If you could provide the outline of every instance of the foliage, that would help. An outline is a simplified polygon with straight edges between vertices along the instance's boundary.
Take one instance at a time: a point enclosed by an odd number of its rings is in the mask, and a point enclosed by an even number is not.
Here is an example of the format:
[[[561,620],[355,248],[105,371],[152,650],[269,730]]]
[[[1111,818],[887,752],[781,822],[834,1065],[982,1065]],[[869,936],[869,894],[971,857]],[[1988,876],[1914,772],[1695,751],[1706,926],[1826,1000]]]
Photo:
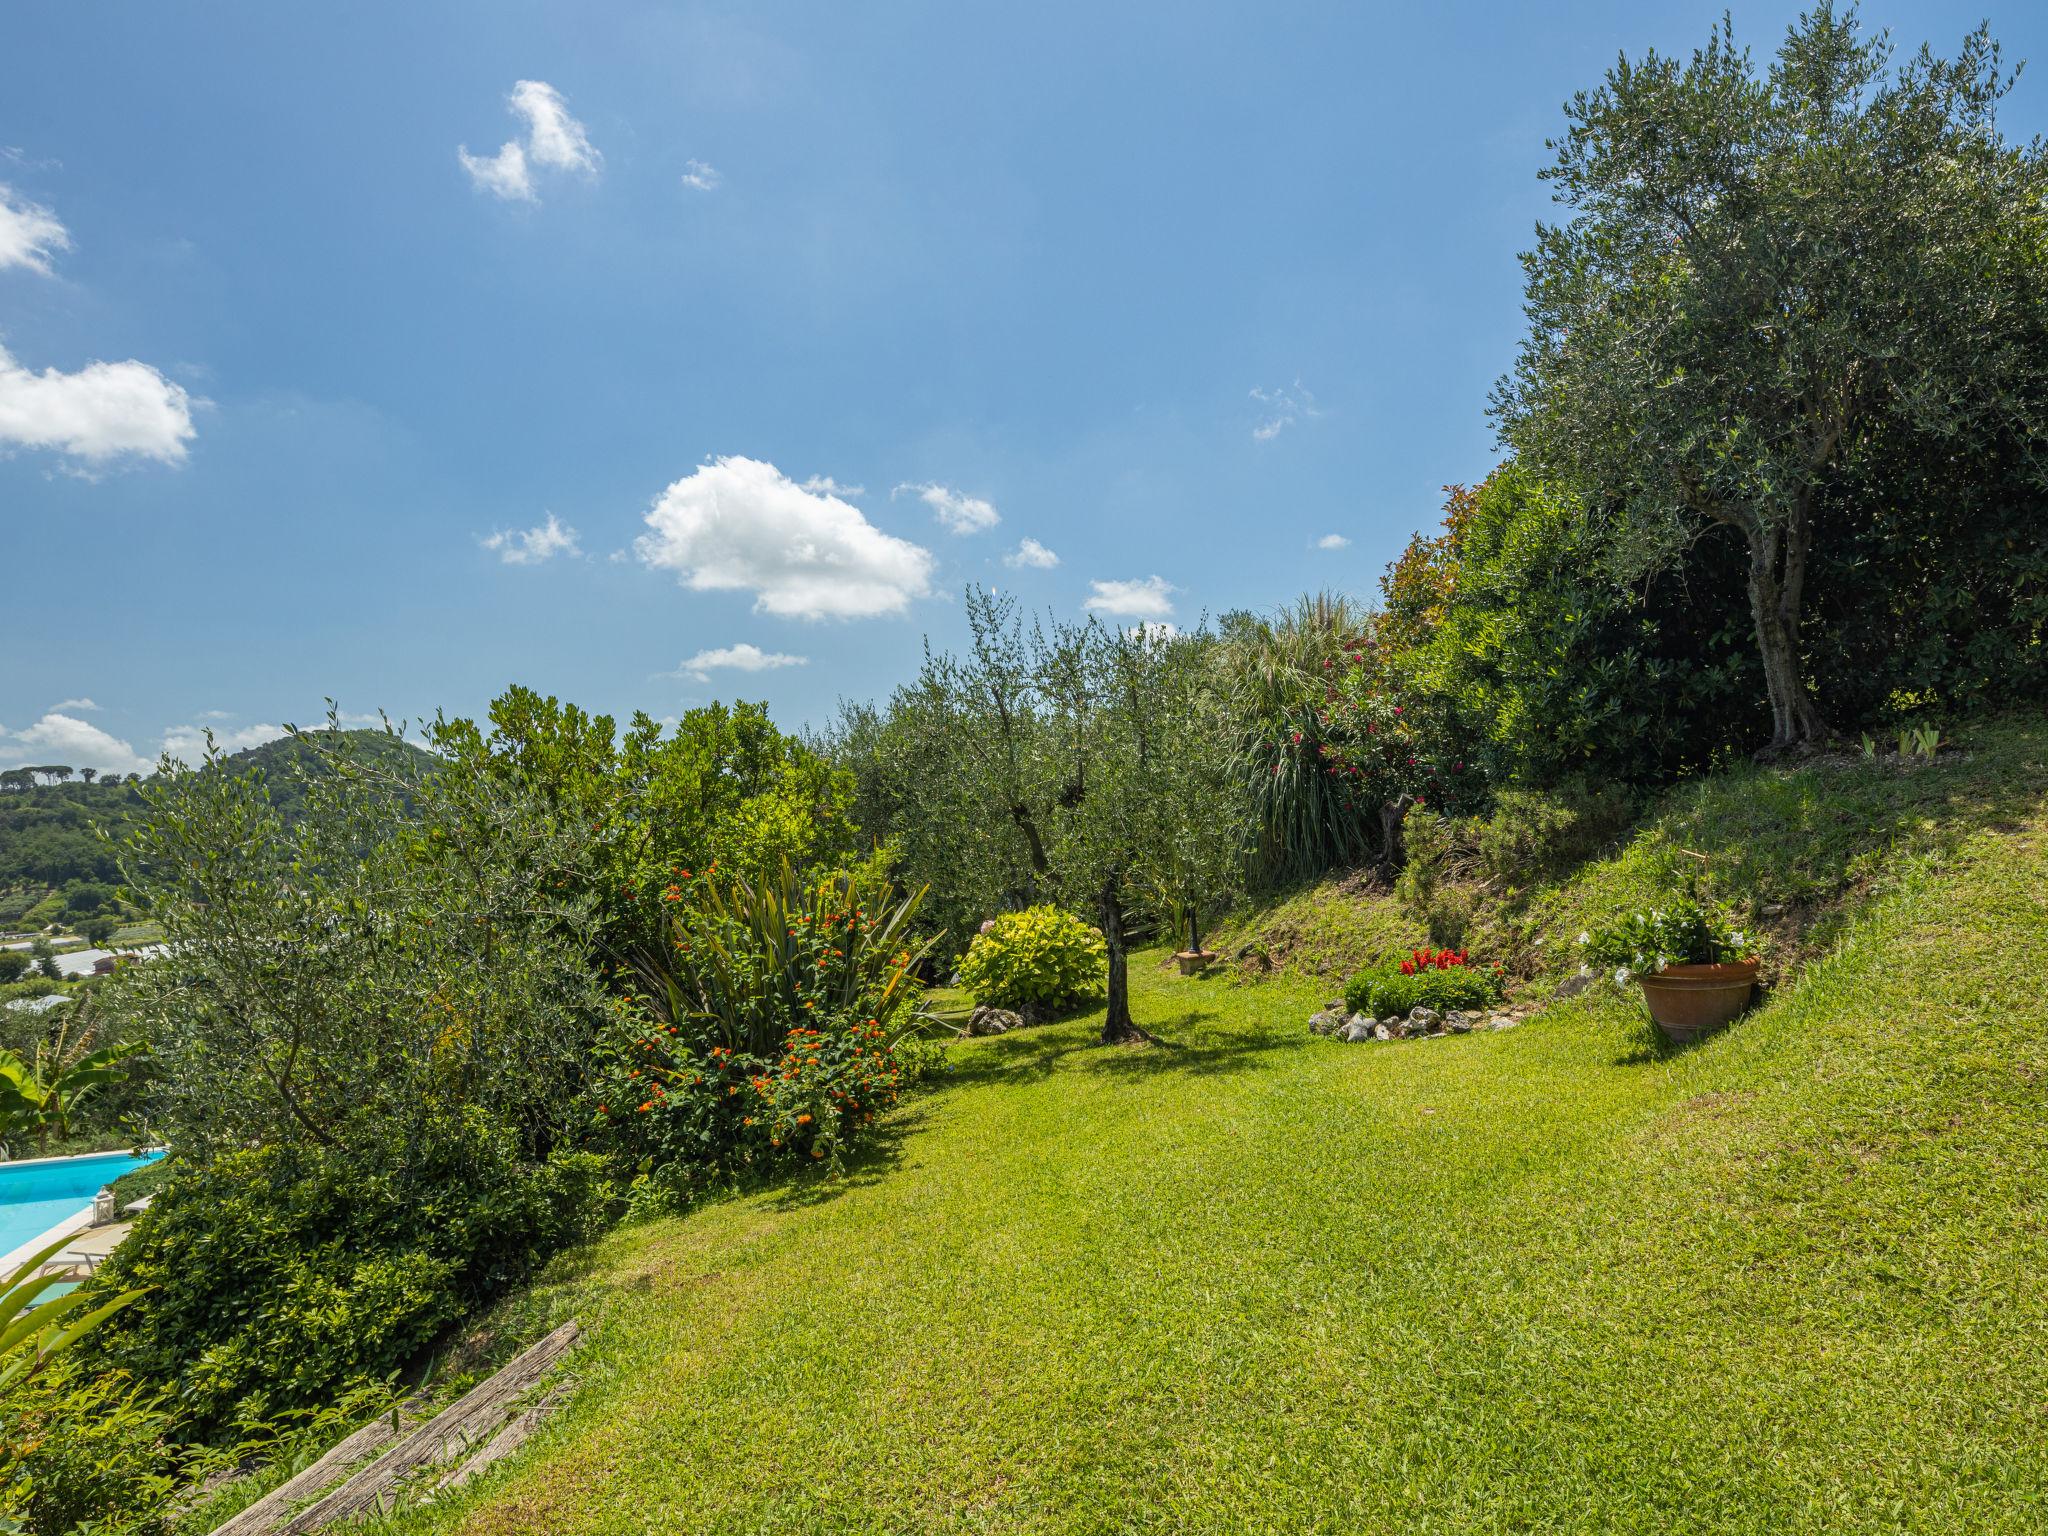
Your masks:
[[[1106,948],[1101,932],[1056,905],[1040,904],[1017,912],[1005,913],[989,921],[977,935],[959,965],[957,983],[979,1003],[1014,1009],[1027,1004],[1048,1011],[1059,1011],[1104,993]]]
[[[1505,981],[1500,967],[1472,966],[1465,951],[1417,949],[1406,957],[1357,974],[1345,985],[1346,1008],[1376,1018],[1407,1014],[1416,1007],[1428,1007],[1441,1013],[1452,1010],[1479,1010],[1501,1001]]]
[[[1560,874],[1597,854],[1626,831],[1636,811],[1630,793],[1616,785],[1589,786],[1583,782],[1568,782],[1550,793],[1508,788],[1495,793],[1492,811],[1465,824],[1477,874],[1503,892],[1541,878]]]
[[[1210,634],[1111,630],[1098,623],[1037,622],[1027,634],[1010,599],[970,589],[966,600],[972,643],[965,657],[929,653],[916,686],[898,693],[887,716],[842,721],[841,748],[883,763],[891,776],[876,804],[889,845],[909,876],[944,892],[943,906],[955,920],[1054,899],[1099,917],[1109,968],[1106,1039],[1140,1035],[1125,1006],[1127,944],[1148,915],[1184,920],[1220,905],[1239,887],[1251,838],[1250,816],[1229,770],[1224,687]],[[924,778],[895,777],[914,760]]]
[[[158,779],[124,854],[128,885],[163,924],[169,953],[123,978],[122,1007],[146,1029],[158,1070],[149,1105],[178,1152],[178,1169],[103,1274],[156,1288],[95,1350],[146,1385],[174,1385],[199,1434],[217,1433],[252,1396],[283,1406],[314,1401],[354,1375],[394,1370],[439,1329],[587,1228],[600,1161],[576,1152],[584,1060],[603,1002],[590,951],[588,827],[556,816],[516,772],[478,762],[461,735],[438,728],[428,735],[442,756],[365,752],[340,732],[300,738],[322,767],[302,779],[303,811],[288,823],[268,796],[263,772],[184,771]]]
[[[124,851],[129,884],[164,926],[169,954],[135,973],[129,1004],[146,1023],[160,1069],[152,1107],[169,1140],[192,1161],[251,1144],[320,1146],[361,1162],[367,1172],[403,1174],[414,1159],[433,1159],[435,1138],[472,1114],[512,1130],[520,1157],[543,1157],[572,1119],[576,1062],[598,1014],[585,884],[590,829],[555,816],[514,777],[483,771],[454,738],[432,735],[450,754],[433,770],[361,753],[349,737],[305,736],[326,767],[305,782],[305,814],[288,824],[269,802],[261,771],[177,773],[146,788],[149,811]]]
[[[0,984],[8,984],[19,980],[32,969],[34,962],[28,954],[17,950],[0,950]]]
[[[622,1000],[617,1019],[598,1041],[592,1082],[593,1144],[610,1150],[673,1207],[714,1182],[815,1166],[836,1172],[866,1137],[876,1117],[898,1102],[908,1076],[898,1058],[903,1028],[842,1012],[816,1015],[816,1023],[796,1025],[764,1053],[735,1050],[640,1014]]]
[[[853,775],[774,726],[763,704],[714,704],[686,712],[665,737],[661,725],[638,713],[621,733],[613,720],[516,686],[491,703],[487,729],[467,721],[453,721],[447,730],[466,758],[538,795],[550,809],[593,830],[588,894],[595,906],[597,944],[605,954],[620,960],[650,945],[660,925],[659,893],[684,869],[725,871],[771,882],[783,863],[818,872],[847,866],[862,851],[849,812]]]
[[[763,879],[692,877],[684,870],[659,893],[668,913],[663,943],[644,951],[637,970],[656,1017],[700,1048],[716,1045],[751,1057],[772,1053],[794,1027],[829,1018],[881,1019],[891,1033],[916,1000],[915,972],[927,947],[912,932],[923,891],[900,895],[885,878],[844,873],[806,882],[785,862],[777,873]]]
[[[48,1261],[72,1240],[67,1236],[33,1253],[0,1281],[0,1393],[32,1377],[135,1301],[142,1292],[109,1284],[90,1294],[83,1289],[51,1294],[65,1279],[60,1271],[43,1272]]]
[[[1599,506],[1609,565],[1624,576],[1688,562],[1705,528],[1729,529],[1746,550],[1749,609],[1779,746],[1819,740],[1829,729],[1804,658],[1809,577],[1848,558],[1858,537],[1877,531],[1883,499],[1860,495],[1883,470],[1945,461],[1970,486],[1961,501],[1978,503],[1976,458],[2003,466],[2009,444],[2038,439],[2048,413],[2048,153],[2041,144],[2007,145],[1996,127],[1996,105],[2012,83],[1986,30],[1971,33],[1954,61],[1923,52],[1894,69],[1886,40],[1861,38],[1855,16],[1824,3],[1801,18],[1761,76],[1724,28],[1686,63],[1654,54],[1616,65],[1599,88],[1575,97],[1549,178],[1573,217],[1539,229],[1537,248],[1525,258],[1530,329],[1515,370],[1494,395],[1502,435],[1526,466]],[[1947,524],[1946,488],[1905,512],[1914,536],[1934,535]],[[2044,482],[2037,455],[2021,457],[2027,494],[2037,507]],[[1884,572],[1864,572],[1857,585],[1882,588]]]
[[[33,1382],[17,1386],[0,1397],[0,1526],[57,1536],[75,1533],[157,1533],[168,1528],[163,1510],[179,1484],[166,1440],[173,1421],[158,1398],[140,1389],[121,1371],[92,1373],[62,1361]]]
[[[1581,502],[1510,461],[1471,493],[1453,486],[1442,536],[1412,548],[1404,566],[1427,554],[1437,569],[1408,577],[1435,600],[1397,626],[1407,641],[1394,660],[1414,703],[1451,723],[1457,751],[1491,786],[1551,786],[1588,776],[1641,784],[1709,765],[1718,754],[1759,745],[1746,713],[1760,685],[1749,630],[1738,614],[1743,579],[1735,540],[1704,540],[1692,551],[1685,579],[1654,578],[1637,591],[1620,587],[1604,572],[1604,534]],[[1414,603],[1401,595],[1400,567],[1386,589],[1390,610]]]
[[[1579,935],[1583,960],[1592,967],[1612,971],[1616,985],[1624,985],[1637,974],[1660,972],[1670,965],[1713,964],[1736,961],[1753,954],[1753,942],[1725,909],[1704,904],[1690,892],[1677,894],[1658,907],[1629,912],[1591,932]]]
[[[589,1152],[561,1149],[536,1165],[521,1160],[514,1129],[491,1125],[474,1108],[430,1140],[423,1156],[404,1169],[374,1167],[352,1152],[316,1144],[278,1144],[223,1152],[203,1163],[183,1158],[138,1224],[94,1278],[95,1295],[115,1286],[147,1287],[150,1295],[92,1341],[91,1362],[173,1390],[194,1435],[218,1434],[241,1416],[319,1404],[358,1378],[382,1378],[406,1363],[444,1327],[528,1276],[539,1258],[593,1233],[607,1198],[603,1161]]]
[[[55,1024],[36,1044],[32,1060],[25,1060],[12,1049],[0,1049],[0,1144],[22,1135],[35,1136],[39,1150],[46,1150],[53,1133],[62,1142],[73,1134],[75,1119],[102,1089],[124,1086],[131,1074],[130,1062],[147,1048],[138,1040],[100,1042],[100,1016],[95,998],[89,996],[74,1007],[60,1010]]]
[[[1385,854],[1380,809],[1349,775],[1332,772],[1328,756],[1342,733],[1332,734],[1329,707],[1335,700],[1331,670],[1364,647],[1378,621],[1361,606],[1340,595],[1319,592],[1270,617],[1239,613],[1227,616],[1221,626],[1220,666],[1229,703],[1233,766],[1241,794],[1248,800],[1254,840],[1251,872],[1261,890],[1365,862]]]

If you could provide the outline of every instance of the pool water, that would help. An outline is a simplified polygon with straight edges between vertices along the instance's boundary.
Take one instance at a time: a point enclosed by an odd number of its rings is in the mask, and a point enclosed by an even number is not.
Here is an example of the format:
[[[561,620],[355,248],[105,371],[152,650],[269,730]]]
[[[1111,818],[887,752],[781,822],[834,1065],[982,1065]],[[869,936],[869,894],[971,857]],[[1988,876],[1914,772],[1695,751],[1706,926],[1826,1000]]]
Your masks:
[[[8,1254],[91,1205],[99,1189],[126,1173],[163,1155],[159,1150],[139,1155],[117,1152],[16,1164],[0,1163],[0,1257]]]

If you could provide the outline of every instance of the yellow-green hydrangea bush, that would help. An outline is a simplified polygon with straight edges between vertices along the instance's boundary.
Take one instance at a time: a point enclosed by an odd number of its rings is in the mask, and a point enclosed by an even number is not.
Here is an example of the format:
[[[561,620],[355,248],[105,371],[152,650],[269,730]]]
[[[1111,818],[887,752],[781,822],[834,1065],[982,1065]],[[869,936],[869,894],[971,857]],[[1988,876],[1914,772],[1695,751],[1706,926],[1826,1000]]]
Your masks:
[[[1105,995],[1107,946],[1100,931],[1061,908],[1046,903],[1003,915],[984,925],[959,965],[959,982],[978,1003],[1014,1009],[1029,1004],[1044,1010],[1062,1009]]]

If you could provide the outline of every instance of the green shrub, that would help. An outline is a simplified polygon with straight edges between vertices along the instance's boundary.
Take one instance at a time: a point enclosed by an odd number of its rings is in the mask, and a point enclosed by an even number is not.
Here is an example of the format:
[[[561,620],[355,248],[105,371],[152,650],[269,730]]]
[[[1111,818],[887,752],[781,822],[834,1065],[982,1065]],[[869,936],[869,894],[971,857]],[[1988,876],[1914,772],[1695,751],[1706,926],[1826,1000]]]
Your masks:
[[[1478,892],[1458,880],[1471,858],[1468,842],[1461,835],[1460,824],[1416,808],[1409,811],[1401,825],[1405,859],[1395,884],[1395,895],[1410,917],[1423,925],[1432,943],[1450,947],[1463,945],[1477,910]]]
[[[492,1133],[472,1111],[462,1123],[444,1128],[417,1182],[372,1171],[326,1149],[272,1146],[222,1154],[209,1165],[180,1167],[92,1283],[95,1290],[146,1286],[149,1293],[81,1346],[86,1363],[127,1371],[143,1383],[169,1386],[189,1415],[185,1428],[206,1438],[259,1404],[265,1412],[319,1404],[358,1379],[383,1377],[405,1365],[448,1324],[527,1277],[548,1253],[595,1232],[609,1199],[603,1159],[589,1152],[559,1152],[540,1164],[520,1161],[503,1132]]]
[[[1504,992],[1501,968],[1472,966],[1461,952],[1417,950],[1408,959],[1389,963],[1355,975],[1345,987],[1346,1009],[1375,1018],[1407,1014],[1416,1007],[1428,1007],[1440,1013],[1453,1010],[1476,1011],[1500,1002]]]
[[[959,966],[959,983],[977,1002],[1011,1009],[1028,1004],[1053,1011],[1103,995],[1106,988],[1106,946],[1102,933],[1067,911],[1047,903],[997,917],[976,936]]]
[[[171,1422],[162,1405],[118,1371],[93,1375],[65,1362],[0,1397],[0,1530],[45,1533],[158,1533],[168,1528],[163,1509],[178,1485],[166,1439]]]
[[[1491,814],[1469,821],[1465,831],[1479,875],[1502,888],[1524,884],[1563,871],[1599,853],[1625,831],[1633,815],[1633,801],[1625,789],[1613,784],[1595,789],[1575,783],[1548,793],[1511,789],[1499,791]]]
[[[839,1016],[792,1028],[772,1054],[757,1055],[695,1040],[675,1025],[658,1023],[627,1007],[599,1041],[592,1081],[592,1141],[655,1184],[663,1196],[658,1209],[677,1209],[707,1187],[801,1168],[839,1169],[864,1141],[877,1116],[897,1104],[908,1074],[895,1053],[900,1042],[879,1020]],[[643,1190],[633,1197],[637,1209],[647,1205]]]

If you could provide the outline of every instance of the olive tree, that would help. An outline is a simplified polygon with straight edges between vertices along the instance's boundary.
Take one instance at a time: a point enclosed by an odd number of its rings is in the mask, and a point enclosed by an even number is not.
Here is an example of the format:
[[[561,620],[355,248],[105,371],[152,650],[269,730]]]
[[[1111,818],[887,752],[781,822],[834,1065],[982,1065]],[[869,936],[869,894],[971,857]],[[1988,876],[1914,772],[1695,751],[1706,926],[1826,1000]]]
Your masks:
[[[1165,918],[1199,947],[1201,918],[1241,887],[1249,835],[1248,804],[1232,777],[1228,723],[1213,639],[1205,632],[1179,636],[1156,627],[1124,632],[1095,622],[1023,621],[1007,598],[969,591],[970,647],[962,656],[929,655],[919,681],[892,699],[889,723],[852,719],[842,741],[858,750],[865,769],[886,768],[904,780],[883,811],[914,879],[979,899],[983,913],[1051,896],[1098,921],[1109,953],[1105,1042],[1148,1038],[1129,1012],[1128,954],[1148,918]],[[892,725],[917,745],[905,754],[881,746]]]
[[[1887,431],[1921,434],[1961,464],[1986,443],[2038,435],[2048,419],[2048,161],[2039,144],[2007,145],[1995,109],[2013,82],[1987,32],[1974,32],[1951,61],[1923,50],[1896,66],[1886,37],[1863,35],[1854,12],[1824,2],[1793,26],[1767,70],[1735,45],[1727,24],[1686,62],[1654,53],[1615,65],[1598,88],[1574,97],[1548,178],[1571,218],[1538,228],[1536,248],[1524,256],[1529,330],[1513,372],[1494,391],[1495,421],[1526,469],[1570,485],[1602,517],[1612,570],[1626,580],[1684,561],[1704,532],[1729,528],[1745,543],[1749,605],[1779,749],[1825,739],[1828,719],[1802,662],[1800,624],[1824,506],[1854,482],[1859,461]]]

